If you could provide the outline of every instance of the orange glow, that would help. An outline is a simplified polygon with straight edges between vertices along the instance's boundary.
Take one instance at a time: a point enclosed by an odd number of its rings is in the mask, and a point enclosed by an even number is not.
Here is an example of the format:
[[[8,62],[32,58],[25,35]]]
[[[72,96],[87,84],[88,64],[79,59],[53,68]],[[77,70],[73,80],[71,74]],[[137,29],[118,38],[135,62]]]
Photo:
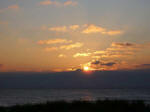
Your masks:
[[[84,71],[89,71],[89,67],[86,66],[82,69],[84,69]]]

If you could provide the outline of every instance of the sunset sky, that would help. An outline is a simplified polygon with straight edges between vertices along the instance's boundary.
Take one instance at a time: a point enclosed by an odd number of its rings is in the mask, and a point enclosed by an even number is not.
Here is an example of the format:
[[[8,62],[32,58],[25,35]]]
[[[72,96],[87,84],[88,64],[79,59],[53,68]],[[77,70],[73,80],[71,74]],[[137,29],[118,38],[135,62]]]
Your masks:
[[[39,72],[44,71],[73,71],[78,69],[101,70],[122,70],[145,69],[150,69],[150,0],[0,0],[0,71],[4,72],[23,71],[35,71]]]

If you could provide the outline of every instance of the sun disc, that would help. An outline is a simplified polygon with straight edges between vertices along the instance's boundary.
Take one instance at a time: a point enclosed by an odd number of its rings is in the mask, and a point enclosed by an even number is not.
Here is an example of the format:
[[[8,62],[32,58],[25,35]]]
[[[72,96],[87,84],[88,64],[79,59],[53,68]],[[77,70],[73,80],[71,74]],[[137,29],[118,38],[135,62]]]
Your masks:
[[[84,71],[88,71],[89,69],[89,67],[85,66],[84,69]]]

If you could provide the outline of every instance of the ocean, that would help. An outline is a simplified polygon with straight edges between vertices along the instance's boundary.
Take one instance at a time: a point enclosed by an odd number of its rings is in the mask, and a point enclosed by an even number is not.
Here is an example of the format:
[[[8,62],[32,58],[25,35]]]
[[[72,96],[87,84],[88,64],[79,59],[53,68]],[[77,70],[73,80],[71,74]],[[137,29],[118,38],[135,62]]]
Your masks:
[[[78,100],[84,100],[88,101],[101,100],[109,99],[111,100],[115,99],[132,100],[143,100],[147,103],[149,103],[150,101],[150,89],[0,89],[0,106],[10,106],[18,104],[20,105],[30,103],[42,103],[48,101],[56,101],[63,100],[67,101]]]

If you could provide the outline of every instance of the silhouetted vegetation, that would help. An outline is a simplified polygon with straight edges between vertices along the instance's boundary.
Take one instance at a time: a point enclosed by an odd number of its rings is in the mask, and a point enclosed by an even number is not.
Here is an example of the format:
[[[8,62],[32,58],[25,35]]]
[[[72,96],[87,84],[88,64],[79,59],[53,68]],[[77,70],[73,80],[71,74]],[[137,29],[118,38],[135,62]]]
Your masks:
[[[62,101],[52,102],[48,102],[40,104],[32,104],[18,105],[10,107],[0,107],[0,112],[150,112],[150,105],[145,105],[143,101],[130,101],[120,100],[116,100],[110,101],[112,100],[106,100],[102,101],[98,100],[99,101],[74,101],[70,102]]]

